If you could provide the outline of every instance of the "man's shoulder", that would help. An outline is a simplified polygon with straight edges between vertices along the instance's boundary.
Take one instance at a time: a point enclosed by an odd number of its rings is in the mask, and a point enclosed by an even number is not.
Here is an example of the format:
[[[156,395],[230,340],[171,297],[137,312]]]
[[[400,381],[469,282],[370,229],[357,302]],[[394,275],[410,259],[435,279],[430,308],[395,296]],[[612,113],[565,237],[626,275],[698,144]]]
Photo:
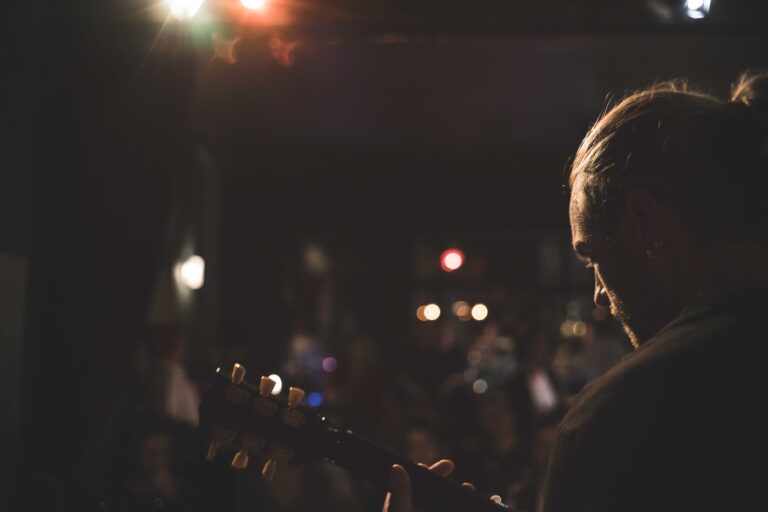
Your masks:
[[[674,395],[688,393],[690,386],[680,384],[681,379],[694,380],[703,373],[713,371],[713,367],[735,347],[724,345],[739,341],[730,339],[735,337],[742,340],[744,336],[735,330],[738,320],[726,315],[702,316],[671,324],[635,351],[626,355],[613,367],[603,375],[585,386],[575,399],[574,404],[561,423],[561,432],[574,436],[596,422],[602,423],[611,418],[618,422],[639,426],[653,417],[653,412],[662,401],[669,401]]]

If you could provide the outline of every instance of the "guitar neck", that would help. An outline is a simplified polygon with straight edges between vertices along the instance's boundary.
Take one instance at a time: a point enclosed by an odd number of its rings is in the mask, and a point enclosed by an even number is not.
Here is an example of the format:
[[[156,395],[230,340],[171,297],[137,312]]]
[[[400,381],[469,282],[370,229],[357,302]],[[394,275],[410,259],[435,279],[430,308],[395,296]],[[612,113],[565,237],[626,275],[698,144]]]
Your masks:
[[[403,466],[407,470],[412,482],[414,504],[425,512],[442,512],[446,511],[465,512],[495,512],[510,511],[508,507],[494,502],[444,477],[440,476],[350,432],[338,431],[333,436],[335,446],[329,461],[349,470],[383,489],[390,488],[389,479],[390,469],[395,463]]]

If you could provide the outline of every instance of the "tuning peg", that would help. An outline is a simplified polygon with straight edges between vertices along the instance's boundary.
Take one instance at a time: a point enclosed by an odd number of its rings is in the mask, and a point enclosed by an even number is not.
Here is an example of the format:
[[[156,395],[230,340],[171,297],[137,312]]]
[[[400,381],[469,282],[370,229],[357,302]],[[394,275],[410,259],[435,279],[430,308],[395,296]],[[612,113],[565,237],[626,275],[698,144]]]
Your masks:
[[[206,460],[211,461],[214,459],[218,451],[220,444],[217,439],[212,439],[209,444],[207,449]]]
[[[276,382],[268,377],[262,376],[260,380],[259,389],[259,394],[263,397],[268,397],[272,392],[276,386]]]
[[[240,385],[243,381],[245,377],[246,373],[245,367],[239,363],[234,363],[231,374],[231,380],[232,384],[236,385]]]
[[[273,480],[276,474],[277,470],[277,462],[273,459],[269,459],[265,464],[262,469],[262,475],[266,480],[271,481]]]
[[[296,387],[290,387],[288,391],[288,405],[291,407],[295,407],[299,405],[303,399],[305,395],[305,391],[303,389]]]
[[[236,469],[246,469],[248,465],[249,461],[249,454],[247,448],[241,448],[234,456],[231,462],[231,466]]]

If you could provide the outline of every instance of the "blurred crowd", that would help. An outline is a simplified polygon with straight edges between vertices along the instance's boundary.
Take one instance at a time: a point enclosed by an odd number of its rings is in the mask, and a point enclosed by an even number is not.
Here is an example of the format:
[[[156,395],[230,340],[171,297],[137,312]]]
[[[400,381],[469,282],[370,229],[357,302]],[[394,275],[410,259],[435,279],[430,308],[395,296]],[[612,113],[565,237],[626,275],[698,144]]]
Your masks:
[[[355,336],[333,351],[313,333],[299,330],[288,343],[284,364],[278,371],[286,384],[304,387],[312,397],[306,404],[332,421],[414,462],[430,464],[446,457],[456,461],[455,481],[471,481],[484,496],[498,495],[518,512],[533,511],[558,422],[568,408],[570,400],[584,385],[611,367],[630,348],[603,310],[595,310],[587,322],[565,321],[559,329],[543,328],[521,317],[501,322],[484,322],[472,330],[462,330],[447,322],[414,322],[410,341],[392,347],[372,336]],[[127,394],[102,439],[97,440],[90,463],[93,468],[105,468],[91,479],[103,510],[272,510],[281,512],[328,510],[348,512],[380,510],[383,498],[382,490],[359,478],[356,473],[322,462],[299,465],[282,465],[274,480],[267,483],[256,471],[236,472],[227,467],[228,461],[205,462],[196,406],[210,376],[199,375],[185,367],[185,333],[177,326],[167,325],[150,328],[136,362],[135,385]],[[250,357],[247,347],[236,347],[219,357],[222,363],[240,360],[257,372],[272,373]]]

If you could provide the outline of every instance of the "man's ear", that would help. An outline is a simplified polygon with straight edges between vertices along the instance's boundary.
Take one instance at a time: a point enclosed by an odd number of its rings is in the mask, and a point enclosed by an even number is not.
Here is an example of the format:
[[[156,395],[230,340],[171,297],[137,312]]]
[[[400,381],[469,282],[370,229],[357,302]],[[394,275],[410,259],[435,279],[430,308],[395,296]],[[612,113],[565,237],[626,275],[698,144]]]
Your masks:
[[[625,225],[630,242],[639,252],[644,253],[657,247],[662,241],[662,226],[661,211],[655,197],[647,191],[642,189],[634,189],[627,194],[625,202]]]

